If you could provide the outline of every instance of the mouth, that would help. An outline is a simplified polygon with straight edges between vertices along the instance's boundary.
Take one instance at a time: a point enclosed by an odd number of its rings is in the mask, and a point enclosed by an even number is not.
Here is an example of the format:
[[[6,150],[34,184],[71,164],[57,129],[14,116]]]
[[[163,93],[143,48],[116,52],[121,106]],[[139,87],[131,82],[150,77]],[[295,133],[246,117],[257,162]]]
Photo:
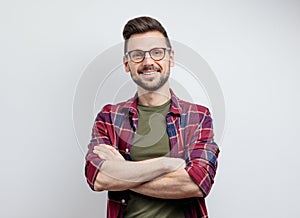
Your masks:
[[[138,71],[138,74],[149,75],[154,75],[155,73],[159,73],[162,71],[158,68],[143,68],[145,69],[140,69],[142,70]]]
[[[157,73],[159,73],[159,71],[140,71],[139,74],[148,75],[153,75]]]

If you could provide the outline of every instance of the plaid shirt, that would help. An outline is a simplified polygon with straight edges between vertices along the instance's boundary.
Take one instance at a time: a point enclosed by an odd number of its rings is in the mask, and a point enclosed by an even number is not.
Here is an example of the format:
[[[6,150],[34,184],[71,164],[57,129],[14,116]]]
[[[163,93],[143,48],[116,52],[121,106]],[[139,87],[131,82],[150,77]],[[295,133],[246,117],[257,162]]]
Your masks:
[[[202,106],[183,101],[177,98],[171,89],[171,105],[170,110],[166,115],[167,131],[170,142],[170,156],[174,157],[186,159],[186,166],[185,170],[197,185],[206,197],[212,186],[216,172],[219,149],[213,139],[212,120],[208,109]],[[92,138],[89,144],[86,159],[85,174],[89,185],[94,190],[94,182],[104,160],[100,159],[93,151],[94,146],[101,144],[106,144],[115,147],[123,156],[127,160],[131,160],[130,155],[130,150],[138,125],[137,98],[137,94],[135,97],[124,102],[114,105],[106,105],[97,116],[93,127]],[[126,208],[126,191],[115,192],[109,191],[108,198],[107,217],[110,218],[122,217]],[[204,218],[208,217],[207,211],[204,198],[196,197],[192,198],[184,199],[185,217],[190,218]]]

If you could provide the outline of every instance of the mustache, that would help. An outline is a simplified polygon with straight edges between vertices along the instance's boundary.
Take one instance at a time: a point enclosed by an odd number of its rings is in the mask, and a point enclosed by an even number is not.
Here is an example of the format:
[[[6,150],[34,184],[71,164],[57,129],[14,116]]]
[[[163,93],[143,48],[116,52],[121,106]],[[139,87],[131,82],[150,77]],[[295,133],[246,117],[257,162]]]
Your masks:
[[[160,73],[161,69],[161,68],[154,66],[145,66],[141,67],[138,71],[140,72],[152,70],[155,71],[159,71]]]

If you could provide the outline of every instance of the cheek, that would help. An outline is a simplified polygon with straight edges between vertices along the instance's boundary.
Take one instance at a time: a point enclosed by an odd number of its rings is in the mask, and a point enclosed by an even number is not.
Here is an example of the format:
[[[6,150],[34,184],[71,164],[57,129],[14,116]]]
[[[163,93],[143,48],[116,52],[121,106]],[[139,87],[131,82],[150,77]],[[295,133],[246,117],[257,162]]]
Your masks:
[[[164,70],[165,71],[169,69],[170,63],[169,61],[165,61],[165,62],[158,64],[160,68]]]
[[[140,66],[131,65],[133,64],[128,64],[127,67],[128,71],[126,72],[136,73],[137,72],[139,68],[138,67]]]

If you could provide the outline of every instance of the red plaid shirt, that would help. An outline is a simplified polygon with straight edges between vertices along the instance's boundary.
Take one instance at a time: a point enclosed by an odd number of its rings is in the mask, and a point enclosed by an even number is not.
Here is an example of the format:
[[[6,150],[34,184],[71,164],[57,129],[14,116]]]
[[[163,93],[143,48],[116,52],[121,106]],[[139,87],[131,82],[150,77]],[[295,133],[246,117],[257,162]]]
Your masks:
[[[208,194],[212,186],[216,172],[219,149],[213,139],[212,119],[208,109],[202,106],[183,101],[177,98],[171,89],[171,105],[170,110],[166,115],[167,131],[170,142],[170,156],[182,158],[186,160],[186,170],[192,179],[199,187],[205,196]],[[124,102],[114,105],[106,105],[97,116],[93,127],[92,138],[89,144],[86,159],[85,174],[89,185],[94,190],[94,182],[104,160],[100,159],[93,151],[94,146],[101,144],[106,144],[115,147],[127,160],[131,160],[130,155],[130,150],[137,128],[138,123],[137,100],[137,96]],[[108,191],[108,198],[107,217],[110,218],[122,217],[126,208],[126,191],[118,192],[114,192]],[[184,199],[185,217],[190,218],[203,218],[208,216],[204,198],[192,198]]]

